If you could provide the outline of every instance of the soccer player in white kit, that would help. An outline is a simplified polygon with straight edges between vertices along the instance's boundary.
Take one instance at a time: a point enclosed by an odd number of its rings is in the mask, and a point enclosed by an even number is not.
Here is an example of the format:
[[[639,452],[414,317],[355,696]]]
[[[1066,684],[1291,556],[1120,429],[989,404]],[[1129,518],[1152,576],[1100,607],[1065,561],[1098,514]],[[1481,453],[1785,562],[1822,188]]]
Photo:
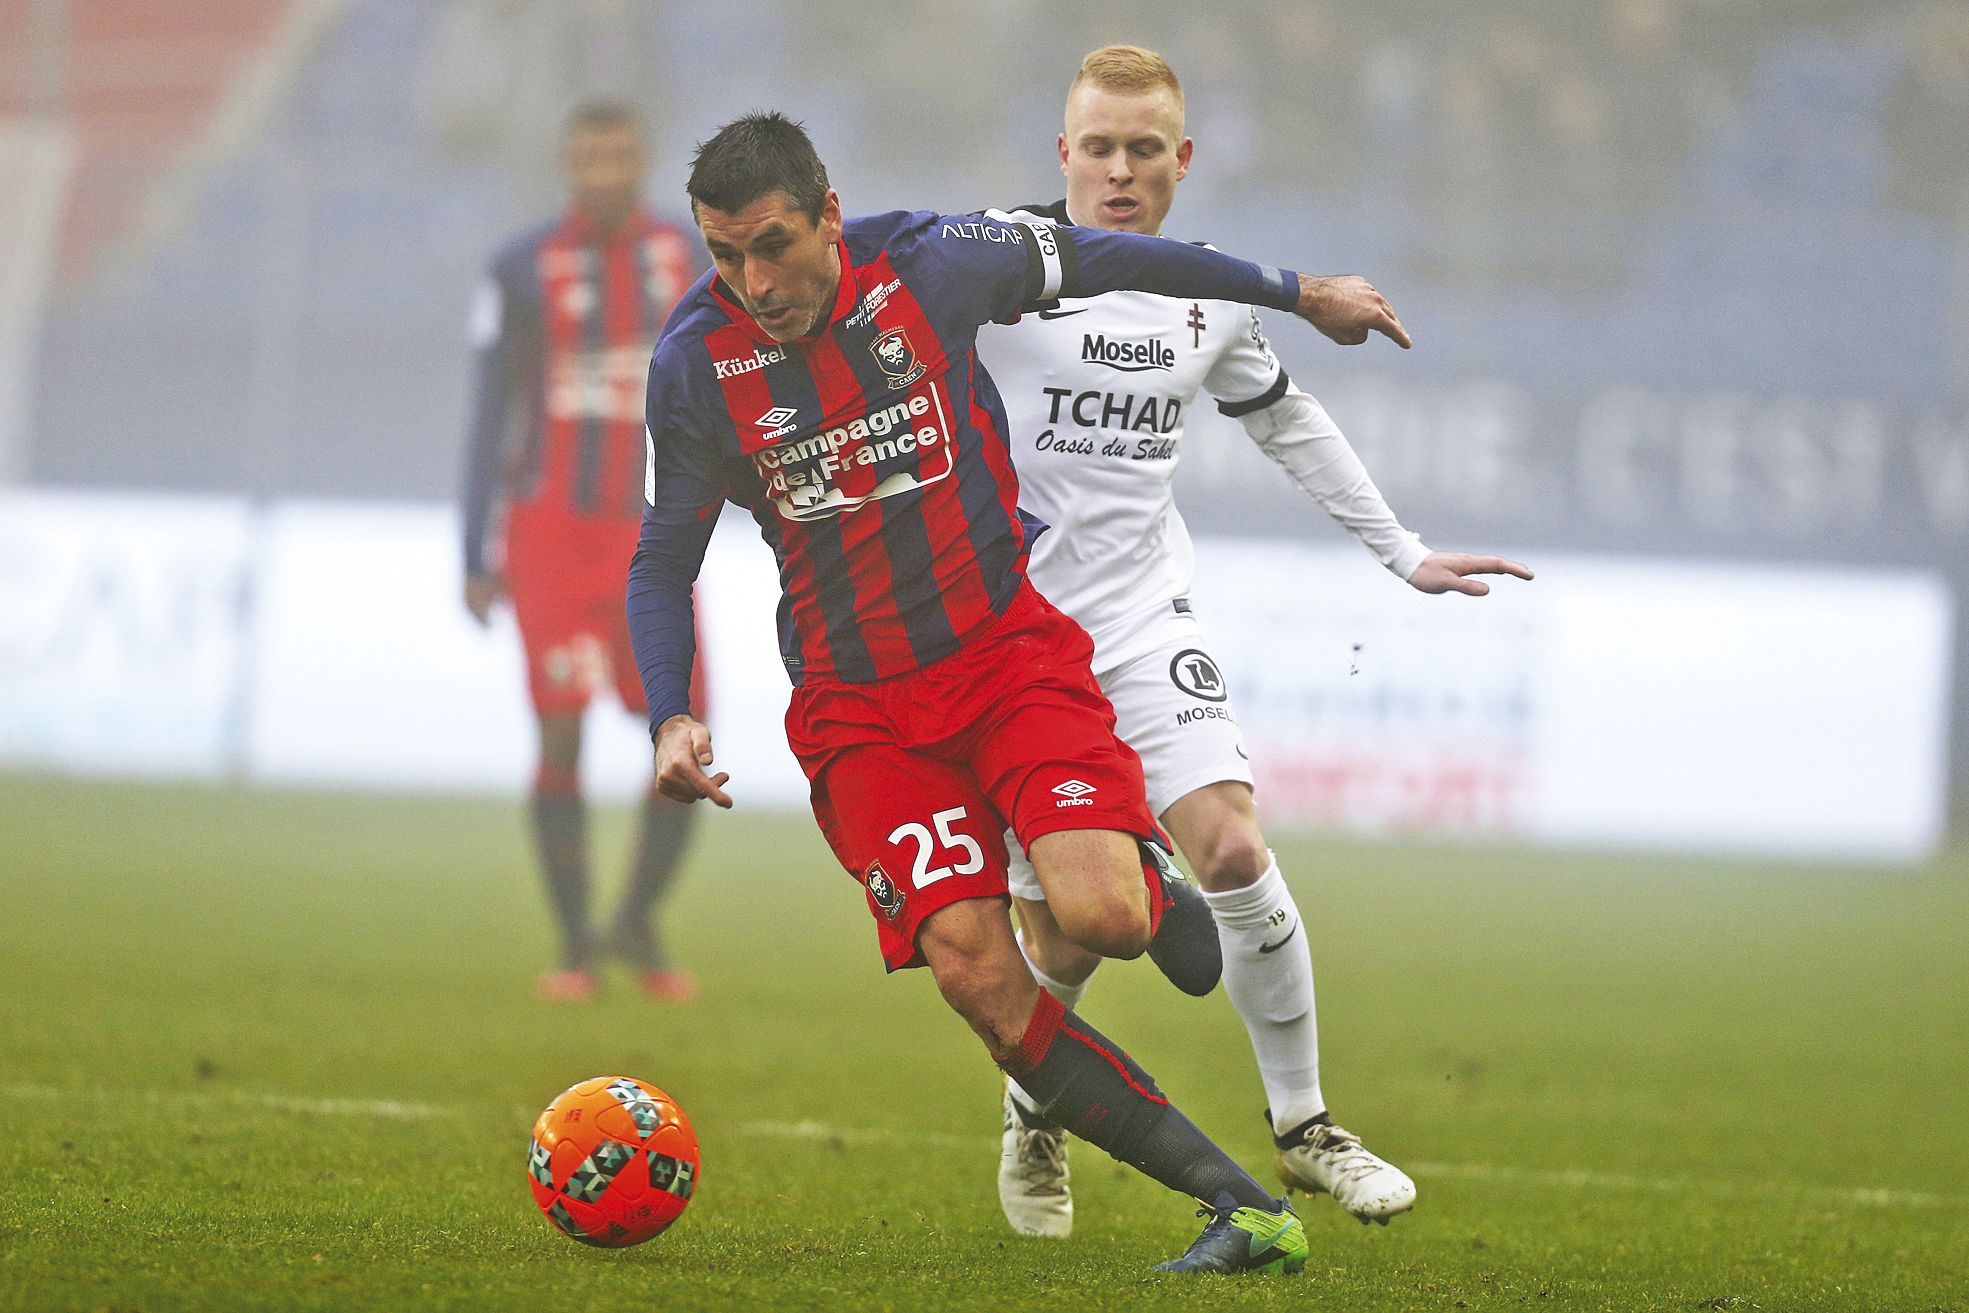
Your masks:
[[[1478,573],[1533,577],[1525,567],[1498,557],[1432,552],[1400,525],[1344,437],[1316,400],[1290,383],[1249,306],[1120,293],[1059,305],[979,333],[978,349],[1005,402],[1023,505],[1052,527],[1035,541],[1028,572],[1043,594],[1093,636],[1097,679],[1116,709],[1118,735],[1142,757],[1150,805],[1190,863],[1219,928],[1225,989],[1249,1032],[1268,1102],[1280,1176],[1288,1187],[1329,1194],[1356,1218],[1382,1222],[1414,1206],[1414,1182],[1332,1121],[1320,1088],[1312,965],[1298,910],[1255,820],[1251,772],[1221,672],[1189,600],[1194,550],[1172,495],[1185,414],[1205,390],[1303,490],[1399,577],[1423,592],[1488,593]],[[1018,219],[1158,234],[1192,156],[1179,80],[1158,54],[1118,45],[1089,53],[1070,87],[1058,150],[1068,189],[1064,202],[1019,210]],[[1007,1220],[1023,1234],[1065,1236],[1072,1226],[1065,1132],[1036,1115],[1015,1084],[1007,1084],[999,1188]],[[1100,960],[1062,936],[1031,869],[1014,848],[1010,887],[1020,914],[1021,944],[1039,984],[1074,1007]],[[1394,341],[1406,337],[1389,310]]]

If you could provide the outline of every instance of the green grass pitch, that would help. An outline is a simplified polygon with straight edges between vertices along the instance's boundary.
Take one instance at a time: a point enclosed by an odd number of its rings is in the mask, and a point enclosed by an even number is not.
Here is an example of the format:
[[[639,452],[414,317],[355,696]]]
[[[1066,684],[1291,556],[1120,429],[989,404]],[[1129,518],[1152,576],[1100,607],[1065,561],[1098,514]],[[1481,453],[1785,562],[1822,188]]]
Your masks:
[[[548,1006],[530,993],[549,938],[516,804],[0,779],[0,1309],[1046,1309],[1969,1309],[1969,852],[1911,871],[1290,841],[1280,845],[1316,950],[1326,1084],[1337,1116],[1418,1178],[1420,1207],[1388,1228],[1362,1228],[1321,1198],[1302,1201],[1313,1257],[1300,1278],[1180,1279],[1148,1272],[1194,1236],[1191,1206],[1076,1143],[1077,1231],[1063,1244],[1010,1236],[995,1205],[997,1074],[921,972],[884,978],[859,896],[800,817],[708,814],[674,911],[673,941],[705,986],[693,1005],[657,1005],[616,984],[594,1006]],[[555,1234],[524,1188],[526,1133],[536,1109],[578,1077],[630,1073],[666,1087],[693,1115],[705,1152],[701,1192],[672,1232],[638,1250],[593,1252]],[[1143,962],[1106,966],[1084,1010],[1136,1054],[1186,1110],[1251,1168],[1269,1174],[1259,1083],[1228,1003],[1179,997]],[[626,812],[601,810],[595,847],[612,878],[629,840]]]

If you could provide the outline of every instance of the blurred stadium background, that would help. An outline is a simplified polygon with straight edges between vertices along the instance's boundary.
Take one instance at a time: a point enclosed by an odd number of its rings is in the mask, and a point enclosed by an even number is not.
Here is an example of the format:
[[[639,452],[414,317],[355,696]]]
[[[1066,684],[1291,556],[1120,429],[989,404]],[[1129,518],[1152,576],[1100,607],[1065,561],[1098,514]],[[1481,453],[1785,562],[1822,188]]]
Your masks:
[[[435,788],[512,788],[528,752],[512,643],[465,626],[447,510],[459,478],[470,288],[502,237],[560,206],[553,140],[567,105],[594,91],[631,97],[656,127],[655,201],[676,215],[690,146],[736,110],[780,105],[808,120],[850,208],[966,209],[1053,196],[1061,89],[1082,49],[1119,36],[1164,48],[1188,83],[1198,155],[1171,228],[1255,256],[1371,275],[1419,334],[1415,352],[1340,351],[1286,324],[1275,334],[1292,369],[1337,415],[1399,513],[1433,545],[1521,552],[1542,580],[1478,606],[1415,604],[1337,536],[1231,428],[1200,424],[1185,461],[1186,509],[1206,545],[1206,582],[1277,815],[1365,830],[1918,857],[1936,848],[1969,729],[1958,599],[1969,561],[1969,4],[1666,0],[1441,5],[1288,0],[1227,6],[977,5],[568,0],[199,0],[4,0],[0,12],[0,640],[0,760],[24,766]],[[776,741],[777,677],[763,643],[763,552],[740,524],[721,534],[707,597],[718,685],[776,696],[726,700],[725,745],[756,800],[797,807],[798,782]],[[593,758],[601,788],[634,787],[636,728],[615,717]]]
[[[1948,1307],[1962,1287],[1966,849],[1948,824],[1969,732],[1969,0],[1270,0],[1212,5],[1020,0],[0,0],[0,1002],[0,1177],[23,1184],[0,1203],[0,1307],[207,1307],[224,1288],[285,1306],[536,1307],[544,1272],[573,1297],[764,1305],[763,1268],[786,1303],[1094,1307],[1188,1237],[1179,1208],[1078,1150],[1089,1246],[1006,1255],[991,1194],[993,1076],[920,978],[880,985],[858,903],[814,836],[782,738],[767,556],[747,522],[721,528],[703,587],[719,749],[743,811],[705,827],[679,894],[676,946],[705,982],[694,1010],[614,995],[577,1014],[532,999],[549,940],[519,807],[533,751],[514,634],[473,628],[460,603],[456,519],[472,287],[499,242],[562,205],[553,144],[567,106],[592,92],[632,98],[654,125],[657,207],[678,218],[691,146],[737,111],[778,106],[807,121],[851,212],[1052,199],[1062,92],[1083,50],[1118,39],[1159,47],[1185,79],[1197,155],[1169,228],[1251,256],[1374,278],[1418,340],[1342,351],[1289,322],[1273,328],[1293,375],[1329,405],[1401,517],[1436,547],[1506,551],[1540,572],[1481,601],[1411,595],[1304,503],[1232,426],[1194,415],[1182,474],[1209,625],[1225,659],[1287,868],[1330,918],[1318,945],[1329,1083],[1424,1184],[1415,1224],[1369,1235],[1309,1212],[1323,1282],[1357,1306]],[[705,1134],[707,1185],[688,1222],[637,1267],[578,1254],[527,1212],[519,1153],[533,1109],[570,1080],[615,1066],[672,1086]],[[1241,1157],[1265,1154],[1242,1037],[1221,998],[1191,1007],[1123,967],[1098,1006]],[[649,769],[640,725],[591,717],[590,782],[626,798]],[[912,1039],[908,1065],[861,1025],[873,1013]],[[1181,1291],[1128,1285],[1130,1308],[1177,1306]],[[603,809],[604,881],[629,824]],[[992,1285],[1007,1263],[1035,1283],[1016,1300]],[[115,1137],[92,1095],[116,1085]]]

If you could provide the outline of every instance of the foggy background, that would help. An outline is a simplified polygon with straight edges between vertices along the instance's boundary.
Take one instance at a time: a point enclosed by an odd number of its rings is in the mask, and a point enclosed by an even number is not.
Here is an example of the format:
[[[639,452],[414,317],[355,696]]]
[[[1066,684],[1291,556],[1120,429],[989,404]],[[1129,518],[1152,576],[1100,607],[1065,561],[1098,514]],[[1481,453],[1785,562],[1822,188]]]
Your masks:
[[[1269,262],[1373,278],[1415,334],[1416,350],[1340,349],[1282,319],[1273,340],[1296,380],[1326,402],[1405,523],[1437,548],[1752,565],[1894,567],[1937,578],[1955,606],[1947,738],[1958,766],[1969,752],[1969,663],[1959,615],[1969,555],[1969,1],[1581,0],[1577,4],[1269,1],[1217,5],[561,0],[0,0],[0,486],[448,504],[458,488],[469,362],[465,324],[472,286],[504,239],[563,206],[553,148],[568,105],[598,91],[630,97],[650,115],[658,212],[687,220],[681,183],[693,144],[740,111],[777,107],[806,122],[850,213],[1053,200],[1063,189],[1053,152],[1065,87],[1085,50],[1119,40],[1157,47],[1184,80],[1196,157],[1165,231]],[[1338,535],[1236,432],[1203,428],[1186,447],[1182,503],[1195,531],[1330,545]],[[1709,636],[1696,619],[1675,633],[1673,606],[1636,612],[1633,622],[1700,663]],[[1866,659],[1870,633],[1828,601],[1824,633]],[[55,661],[60,646],[8,638],[0,615],[0,662]],[[1796,707],[1801,733],[1831,708]],[[1622,571],[1594,575],[1617,600]]]

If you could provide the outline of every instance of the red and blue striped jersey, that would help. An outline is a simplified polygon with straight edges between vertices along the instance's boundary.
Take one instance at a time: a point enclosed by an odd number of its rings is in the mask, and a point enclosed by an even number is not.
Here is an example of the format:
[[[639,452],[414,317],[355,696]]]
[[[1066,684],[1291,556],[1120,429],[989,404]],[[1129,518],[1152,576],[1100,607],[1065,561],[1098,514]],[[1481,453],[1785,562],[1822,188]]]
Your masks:
[[[976,329],[1060,298],[1130,288],[1288,307],[1297,301],[1297,276],[1180,243],[1099,230],[1034,228],[983,217],[897,212],[847,221],[839,249],[842,277],[827,320],[809,337],[782,345],[765,332],[713,274],[694,285],[668,323],[649,370],[644,526],[629,580],[629,617],[654,727],[688,709],[688,674],[693,653],[690,593],[719,507],[726,499],[750,511],[780,565],[780,653],[790,675],[869,683],[912,671],[955,651],[1002,613],[1022,585],[1025,556],[1039,524],[1020,514],[1002,402],[974,352]]]
[[[639,211],[619,234],[601,234],[575,209],[553,223],[525,234],[502,249],[478,292],[472,322],[477,374],[462,499],[466,568],[475,574],[486,569],[499,504],[539,506],[582,518],[632,520],[640,515],[646,363],[661,325],[694,277],[692,247],[679,228]]]

